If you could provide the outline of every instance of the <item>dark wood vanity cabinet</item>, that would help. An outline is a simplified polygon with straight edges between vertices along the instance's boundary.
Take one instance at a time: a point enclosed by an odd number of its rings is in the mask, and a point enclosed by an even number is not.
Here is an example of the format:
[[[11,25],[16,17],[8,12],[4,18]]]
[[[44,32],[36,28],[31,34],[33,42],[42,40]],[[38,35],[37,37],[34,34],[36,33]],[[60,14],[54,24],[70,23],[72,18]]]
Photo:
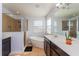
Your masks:
[[[44,42],[44,50],[46,54],[46,56],[70,56],[66,53],[60,48],[49,40],[45,37]]]
[[[50,53],[51,51],[50,56],[58,56],[58,55],[51,47],[50,51]]]
[[[51,43],[50,46],[51,49],[50,50],[51,54],[50,52],[50,56],[59,56],[59,55],[56,51],[55,49],[57,49],[55,45]]]
[[[8,56],[11,51],[11,37],[9,37],[2,40],[2,56]]]
[[[46,39],[44,41],[44,49],[47,56],[50,56],[50,41]]]
[[[55,44],[51,42],[51,46],[50,44],[51,50],[53,50],[54,51],[52,55],[55,56],[69,56],[69,55],[56,45]]]
[[[48,47],[46,47],[47,43],[46,45],[46,40],[44,38],[44,50],[46,55],[47,53],[46,49],[47,50],[46,48]]]

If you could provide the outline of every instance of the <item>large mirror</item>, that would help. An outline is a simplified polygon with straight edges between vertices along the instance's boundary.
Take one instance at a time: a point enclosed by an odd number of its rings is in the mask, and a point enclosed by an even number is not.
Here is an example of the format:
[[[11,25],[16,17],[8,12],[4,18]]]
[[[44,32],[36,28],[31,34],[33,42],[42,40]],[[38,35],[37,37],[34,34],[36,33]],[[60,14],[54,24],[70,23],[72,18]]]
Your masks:
[[[70,35],[71,36],[76,38],[77,36],[77,19],[76,18],[72,19],[72,18],[68,20],[62,20],[62,31],[68,31]]]
[[[10,16],[5,13],[3,13],[2,16],[2,32],[17,32],[21,31],[21,21],[18,19],[16,19]]]
[[[71,3],[71,4],[67,4],[67,6],[64,7],[63,9],[62,7],[56,9],[56,11],[53,17],[56,17],[54,18],[56,20],[56,18],[58,18],[57,21],[59,22],[57,23],[57,31],[58,31],[57,34],[60,34],[63,33],[63,35],[66,35],[64,34],[65,32],[69,32],[70,35],[75,38],[79,38],[78,36],[79,36],[79,33],[78,32],[79,32],[79,8],[78,7],[79,4]],[[58,23],[60,23],[59,25]],[[66,8],[66,7],[68,7]],[[61,20],[62,20],[62,21]],[[61,22],[60,21],[61,21]],[[62,24],[62,25],[61,25]],[[59,33],[58,33],[59,32]]]

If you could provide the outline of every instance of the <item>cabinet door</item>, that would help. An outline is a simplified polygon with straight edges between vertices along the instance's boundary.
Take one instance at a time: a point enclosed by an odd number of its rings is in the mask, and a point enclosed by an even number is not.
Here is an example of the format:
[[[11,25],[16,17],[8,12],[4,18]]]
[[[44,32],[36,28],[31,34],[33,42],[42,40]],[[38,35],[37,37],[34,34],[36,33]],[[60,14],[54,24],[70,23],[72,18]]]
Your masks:
[[[46,43],[46,48],[47,54],[46,52],[47,56],[50,56],[50,44],[47,40]]]
[[[51,47],[50,52],[50,56],[59,56]]]
[[[11,38],[9,37],[10,38],[3,39],[2,42],[2,56],[8,56],[11,51]]]
[[[46,55],[46,56],[50,56],[50,42],[46,37],[44,40],[44,48]]]
[[[44,49],[46,55],[46,40],[44,38]]]
[[[50,55],[53,56],[59,56],[59,54],[55,51],[57,48],[51,41],[51,46],[50,53],[51,51]]]

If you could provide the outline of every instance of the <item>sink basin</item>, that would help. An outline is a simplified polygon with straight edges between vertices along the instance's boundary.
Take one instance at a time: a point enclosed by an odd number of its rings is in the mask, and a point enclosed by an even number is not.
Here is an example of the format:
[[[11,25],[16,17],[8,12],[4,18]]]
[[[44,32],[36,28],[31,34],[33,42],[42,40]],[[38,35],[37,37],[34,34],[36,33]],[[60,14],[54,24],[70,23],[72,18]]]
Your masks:
[[[56,38],[59,36],[55,35],[53,36]]]

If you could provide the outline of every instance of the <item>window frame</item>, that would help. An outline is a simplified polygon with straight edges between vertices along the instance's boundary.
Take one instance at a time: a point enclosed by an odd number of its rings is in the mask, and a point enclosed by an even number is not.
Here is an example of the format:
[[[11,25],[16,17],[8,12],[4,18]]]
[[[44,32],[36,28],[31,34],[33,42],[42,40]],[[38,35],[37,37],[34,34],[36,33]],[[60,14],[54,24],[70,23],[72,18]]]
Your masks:
[[[48,34],[52,34],[52,17],[48,17],[46,21],[46,33]],[[48,25],[48,21],[50,20],[50,25]],[[49,29],[50,27],[50,31]],[[48,31],[49,31],[49,32],[48,33]]]

